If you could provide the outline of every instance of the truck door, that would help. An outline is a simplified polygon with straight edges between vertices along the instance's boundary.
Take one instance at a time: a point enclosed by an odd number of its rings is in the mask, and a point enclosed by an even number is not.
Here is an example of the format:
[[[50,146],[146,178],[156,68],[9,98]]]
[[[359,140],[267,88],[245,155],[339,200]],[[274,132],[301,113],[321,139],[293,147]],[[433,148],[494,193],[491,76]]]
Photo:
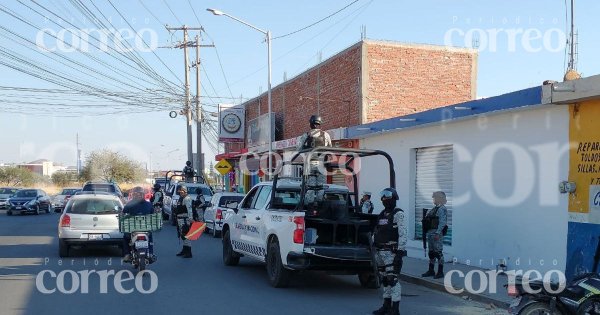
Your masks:
[[[266,229],[265,225],[266,223],[266,208],[270,200],[272,185],[263,185],[257,195],[257,197],[251,209],[246,210],[246,213],[248,225],[248,237],[252,244],[252,254],[261,257],[265,257],[266,255],[265,235]]]
[[[232,244],[235,249],[250,254],[255,254],[253,249],[254,243],[252,233],[248,232],[251,228],[249,222],[250,214],[258,196],[258,193],[261,187],[257,185],[252,189],[250,191],[243,200],[238,211],[233,218],[233,225],[230,227],[231,233]]]

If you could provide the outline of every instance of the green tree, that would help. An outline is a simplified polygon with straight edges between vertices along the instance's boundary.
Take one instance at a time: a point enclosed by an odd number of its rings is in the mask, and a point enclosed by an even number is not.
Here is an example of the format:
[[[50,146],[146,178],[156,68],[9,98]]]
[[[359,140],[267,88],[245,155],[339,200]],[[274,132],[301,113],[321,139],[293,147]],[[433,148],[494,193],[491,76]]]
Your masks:
[[[86,163],[81,172],[81,179],[85,181],[96,180],[123,182],[134,182],[142,180],[146,174],[145,169],[138,163],[119,153],[105,149],[91,152],[86,158]]]
[[[30,186],[36,182],[36,177],[34,173],[25,168],[13,167],[6,167],[4,168],[0,168],[0,183],[7,186]]]
[[[76,174],[71,172],[54,172],[51,177],[52,183],[58,186],[63,187],[70,185],[78,181],[78,179]]]

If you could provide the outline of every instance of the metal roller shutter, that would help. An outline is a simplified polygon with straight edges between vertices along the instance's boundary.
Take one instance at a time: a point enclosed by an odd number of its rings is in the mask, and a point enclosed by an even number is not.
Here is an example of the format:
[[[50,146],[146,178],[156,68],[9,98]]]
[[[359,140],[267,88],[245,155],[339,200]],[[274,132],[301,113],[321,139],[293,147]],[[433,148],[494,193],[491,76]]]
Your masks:
[[[441,191],[445,192],[447,198],[448,220],[448,232],[444,239],[445,244],[451,245],[452,239],[452,228],[453,164],[453,150],[452,145],[439,146],[420,148],[416,149],[416,173],[415,206],[414,212],[415,222],[415,239],[422,239],[422,208],[430,209],[433,207],[431,195],[436,191]]]

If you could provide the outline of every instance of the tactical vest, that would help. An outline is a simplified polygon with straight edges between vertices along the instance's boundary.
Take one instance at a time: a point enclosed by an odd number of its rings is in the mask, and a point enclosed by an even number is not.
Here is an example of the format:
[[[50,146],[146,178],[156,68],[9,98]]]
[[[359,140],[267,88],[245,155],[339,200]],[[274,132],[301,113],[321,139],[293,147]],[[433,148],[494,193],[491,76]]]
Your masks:
[[[319,129],[318,129],[307,133],[308,134],[303,146],[304,149],[325,146],[325,132]]]
[[[426,230],[427,231],[433,229],[438,229],[439,225],[439,220],[438,211],[439,207],[435,206],[429,213],[428,212],[424,220],[425,221],[423,225]]]
[[[161,190],[156,192],[155,192],[152,197],[152,203],[158,202],[162,203],[164,195],[163,191]]]
[[[183,202],[183,198],[180,197],[177,202],[176,209],[175,208],[175,213],[176,215],[187,214],[187,209],[184,203]]]
[[[377,232],[375,236],[374,242],[376,246],[380,246],[392,242],[398,242],[399,235],[398,232],[398,225],[393,222],[395,214],[399,211],[404,211],[399,208],[395,208],[394,210],[390,211],[385,210],[380,213],[378,217],[377,228]]]

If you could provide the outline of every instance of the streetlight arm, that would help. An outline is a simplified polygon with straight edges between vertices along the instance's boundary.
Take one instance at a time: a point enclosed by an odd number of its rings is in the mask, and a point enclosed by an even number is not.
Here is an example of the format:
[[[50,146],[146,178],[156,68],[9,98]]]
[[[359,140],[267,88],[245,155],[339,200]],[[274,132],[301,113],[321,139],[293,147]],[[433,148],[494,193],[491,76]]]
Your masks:
[[[217,16],[223,15],[228,17],[243,24],[252,28],[266,35],[267,33],[267,31],[265,31],[249,23],[230,15],[226,13],[215,9],[210,9],[210,8],[206,10],[210,12],[211,12],[215,15],[219,15]]]

